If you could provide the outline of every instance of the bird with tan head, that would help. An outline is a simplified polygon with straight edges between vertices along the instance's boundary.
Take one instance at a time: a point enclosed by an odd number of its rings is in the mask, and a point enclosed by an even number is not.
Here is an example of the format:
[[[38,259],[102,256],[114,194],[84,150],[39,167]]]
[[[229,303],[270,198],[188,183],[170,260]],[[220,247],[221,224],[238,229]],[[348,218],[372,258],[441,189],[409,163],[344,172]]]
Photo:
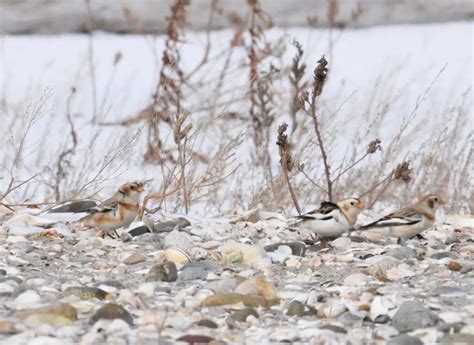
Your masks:
[[[97,228],[101,230],[106,234],[111,237],[113,232],[118,237],[116,229],[122,228],[127,228],[134,220],[138,214],[140,197],[141,194],[144,190],[144,184],[141,182],[135,181],[137,182],[129,182],[122,185],[115,194],[114,196],[95,207],[89,210],[89,214],[79,220],[83,225]]]
[[[430,194],[423,197],[417,202],[411,206],[399,210],[389,214],[371,223],[355,228],[355,230],[361,230],[381,228],[387,228],[389,236],[404,239],[410,238],[418,235],[425,230],[433,226],[435,219],[435,214],[438,207],[446,203],[441,197],[435,194]]]

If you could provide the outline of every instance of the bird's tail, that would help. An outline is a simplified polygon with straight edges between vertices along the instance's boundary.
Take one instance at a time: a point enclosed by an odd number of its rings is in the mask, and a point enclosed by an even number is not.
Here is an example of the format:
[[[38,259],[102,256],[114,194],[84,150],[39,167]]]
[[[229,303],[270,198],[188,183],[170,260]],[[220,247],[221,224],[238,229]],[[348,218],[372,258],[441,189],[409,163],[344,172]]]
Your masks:
[[[355,226],[355,227],[349,229],[348,232],[350,232],[364,230],[366,229],[379,227],[377,223],[379,222],[378,219],[377,221],[371,222],[371,223],[359,226]]]

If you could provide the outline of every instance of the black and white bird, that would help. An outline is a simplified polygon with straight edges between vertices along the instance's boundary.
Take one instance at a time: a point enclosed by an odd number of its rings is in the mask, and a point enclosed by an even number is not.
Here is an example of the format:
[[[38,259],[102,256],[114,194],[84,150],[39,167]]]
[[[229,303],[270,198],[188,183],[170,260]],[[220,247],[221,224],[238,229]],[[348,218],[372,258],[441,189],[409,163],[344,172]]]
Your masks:
[[[303,229],[308,230],[322,238],[332,238],[339,237],[354,226],[358,215],[364,207],[362,201],[357,198],[347,198],[336,203],[325,201],[323,201],[318,209],[296,217],[290,221],[290,228]]]
[[[418,235],[425,230],[433,226],[435,219],[435,213],[438,207],[446,203],[439,195],[431,194],[425,196],[413,205],[389,214],[371,223],[355,228],[355,230],[378,229],[383,228],[388,231],[381,233],[387,236],[405,239]]]

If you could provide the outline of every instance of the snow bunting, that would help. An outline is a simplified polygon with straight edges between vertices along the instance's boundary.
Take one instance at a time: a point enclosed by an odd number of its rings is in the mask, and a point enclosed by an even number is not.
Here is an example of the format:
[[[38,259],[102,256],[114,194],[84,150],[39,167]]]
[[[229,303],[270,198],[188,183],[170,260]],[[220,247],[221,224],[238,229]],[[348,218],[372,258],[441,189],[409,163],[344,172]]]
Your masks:
[[[434,223],[436,210],[438,206],[445,204],[445,201],[440,196],[433,194],[422,197],[418,202],[413,205],[387,215],[373,222],[354,229],[359,230],[379,228],[384,228],[388,229],[387,235],[403,239],[410,238],[420,234],[423,231],[431,227]]]
[[[140,194],[145,190],[142,182],[130,182],[121,186],[114,196],[95,207],[90,210],[88,215],[82,218],[78,222],[83,222],[83,225],[97,228],[104,231],[108,236],[112,237],[111,234],[112,230],[118,238],[117,229],[122,227],[126,228],[131,224],[136,217],[139,209],[139,202]]]
[[[348,198],[335,203],[323,201],[319,209],[307,213],[296,217],[295,221],[292,225],[296,225],[296,228],[306,229],[322,237],[338,237],[351,228],[355,223],[357,219],[357,216],[364,206],[361,200],[354,198]]]

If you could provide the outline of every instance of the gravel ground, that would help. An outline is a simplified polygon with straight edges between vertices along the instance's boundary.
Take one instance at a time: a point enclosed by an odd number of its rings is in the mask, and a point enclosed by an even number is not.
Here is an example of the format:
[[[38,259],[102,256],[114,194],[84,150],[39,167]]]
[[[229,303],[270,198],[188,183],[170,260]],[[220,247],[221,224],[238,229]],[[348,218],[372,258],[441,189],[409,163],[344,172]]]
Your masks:
[[[472,220],[439,224],[423,233],[424,239],[412,239],[400,246],[392,239],[367,240],[363,233],[340,238],[328,243],[304,244],[304,235],[288,230],[286,220],[278,214],[251,212],[244,215],[230,215],[219,218],[188,218],[190,224],[174,215],[161,214],[160,220],[172,220],[163,226],[156,222],[153,232],[132,236],[123,232],[120,239],[98,238],[92,230],[85,231],[45,218],[22,218],[22,222],[4,216],[0,234],[0,343],[5,344],[155,344],[198,343],[221,344],[260,343],[369,344],[474,343],[474,265],[472,259],[474,251]]]

